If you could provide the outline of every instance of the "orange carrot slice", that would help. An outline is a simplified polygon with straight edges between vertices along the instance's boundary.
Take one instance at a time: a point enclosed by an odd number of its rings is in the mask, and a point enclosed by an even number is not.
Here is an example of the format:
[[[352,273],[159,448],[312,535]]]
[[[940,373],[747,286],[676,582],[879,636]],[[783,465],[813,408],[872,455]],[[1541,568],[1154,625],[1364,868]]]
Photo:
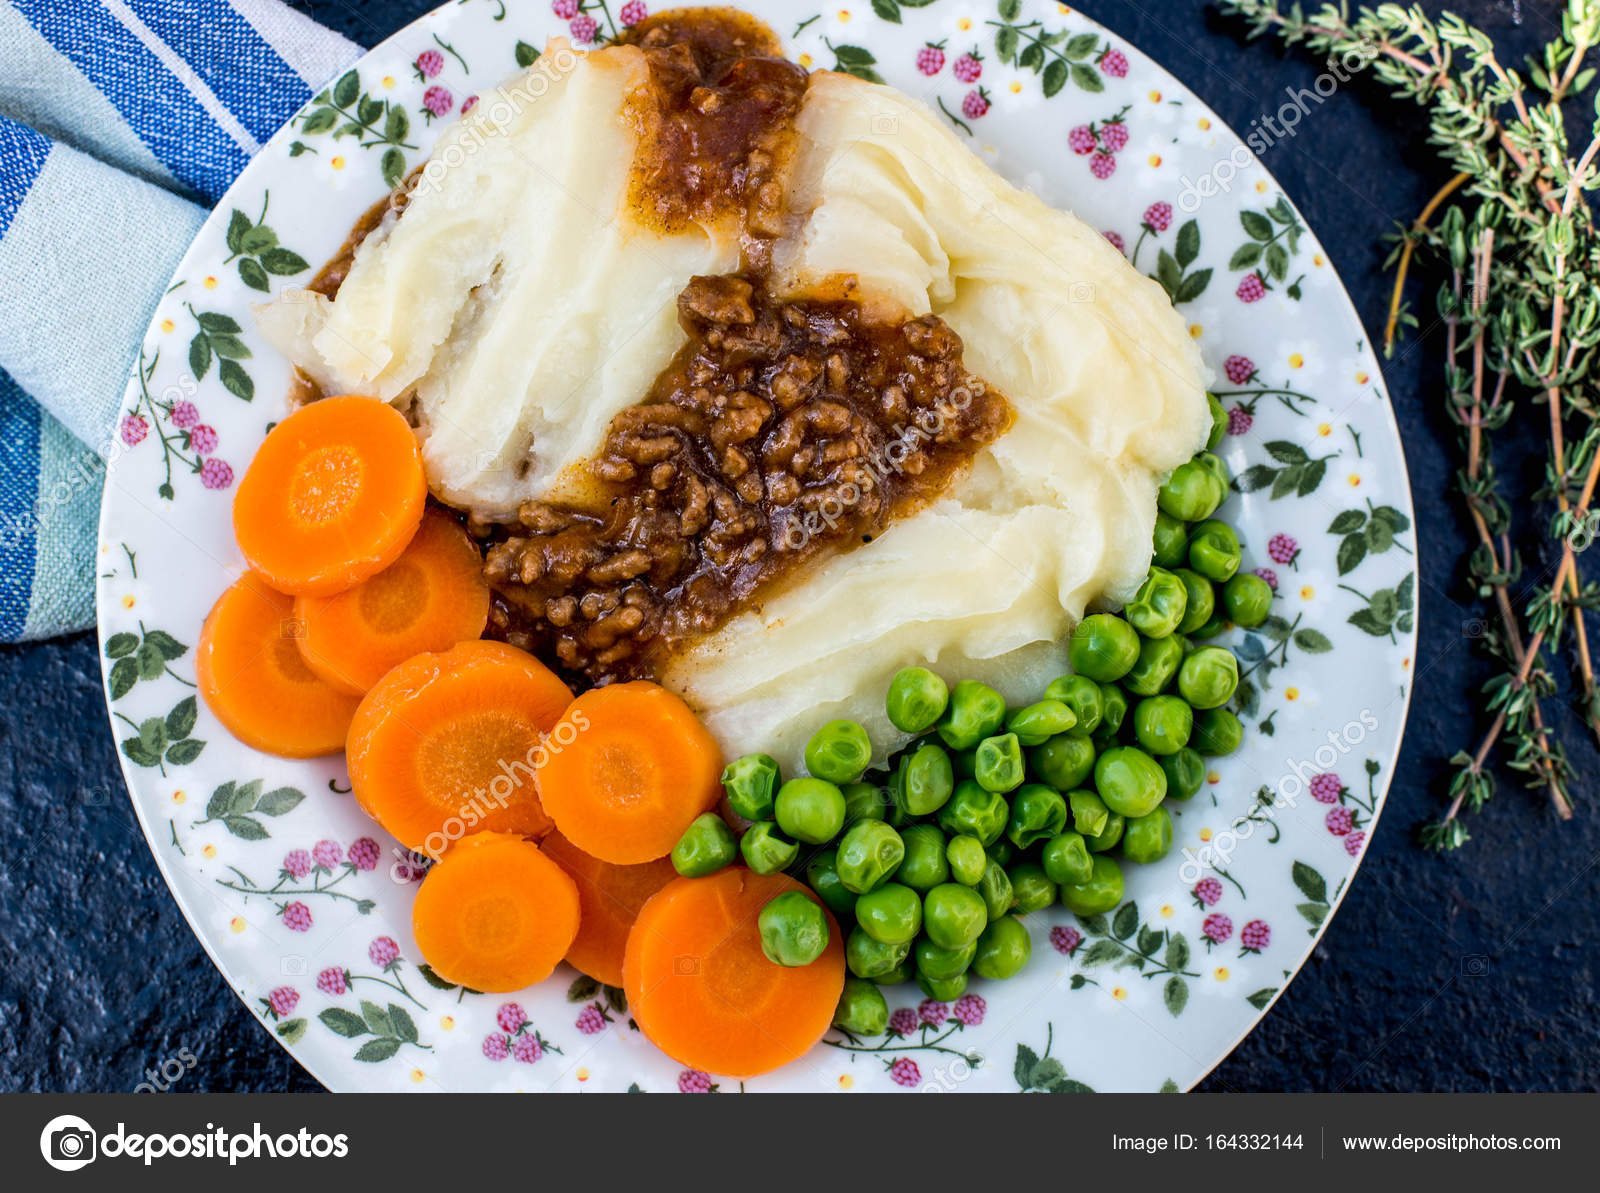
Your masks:
[[[536,658],[507,644],[472,640],[442,652],[419,654],[390,670],[361,700],[347,735],[347,758],[352,786],[362,808],[407,847],[438,859],[453,842],[474,831],[496,831],[543,837],[552,825],[541,805],[534,777],[546,754],[542,736],[555,728],[571,698],[570,690]]]
[[[564,959],[581,972],[609,986],[623,986],[623,960],[628,934],[643,904],[660,889],[679,876],[667,857],[638,865],[619,866],[596,859],[578,849],[557,832],[553,832],[540,844],[546,855],[562,866],[577,884],[581,913],[580,928]]]
[[[296,615],[306,627],[300,645],[308,665],[334,687],[358,695],[364,694],[392,667],[418,653],[444,650],[457,643],[480,638],[487,621],[490,597],[478,548],[457,521],[439,510],[427,512],[416,535],[394,563],[346,592],[331,597],[303,596],[296,598]]]
[[[235,537],[247,561],[277,590],[291,594],[332,595],[353,586],[394,563],[416,532],[423,512],[427,488],[417,441],[404,417],[384,402],[357,396],[340,396],[314,402],[289,415],[268,434],[237,488],[233,510]]]
[[[576,740],[551,754],[537,781],[545,808],[567,839],[589,855],[619,865],[643,863],[667,855],[695,817],[712,807],[720,795],[721,753],[715,741],[680,698],[653,683],[638,681],[589,690],[574,701],[566,716],[579,730]]]
[[[420,953],[434,972],[447,981],[478,991],[505,992],[520,990],[549,976],[566,952],[579,928],[578,889],[568,874],[531,842],[512,834],[479,833],[465,839],[428,872],[413,903],[413,927]]]
[[[757,922],[762,907],[779,894],[796,890],[817,901],[810,889],[782,874],[759,876],[742,867],[731,867],[704,878],[678,878],[648,900],[628,937],[623,970],[629,1009],[647,1038],[683,1065],[730,1077],[748,1077],[768,1072],[803,1055],[828,1029],[844,984],[844,949],[838,926],[829,915],[829,944],[821,957],[806,966],[789,968],[772,963],[762,951]]]
[[[200,692],[210,710],[235,737],[258,751],[301,759],[339,752],[359,700],[331,687],[306,666],[297,643],[301,628],[295,619],[293,598],[271,590],[259,578],[247,575],[221,594],[203,625],[196,651],[196,673]]]

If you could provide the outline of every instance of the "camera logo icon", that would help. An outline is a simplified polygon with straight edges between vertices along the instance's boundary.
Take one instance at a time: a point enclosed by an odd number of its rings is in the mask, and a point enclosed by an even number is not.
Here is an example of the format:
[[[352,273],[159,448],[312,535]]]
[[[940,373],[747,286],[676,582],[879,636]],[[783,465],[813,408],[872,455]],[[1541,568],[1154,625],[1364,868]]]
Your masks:
[[[97,1134],[88,1122],[74,1114],[56,1116],[46,1124],[41,1133],[40,1146],[43,1158],[53,1168],[60,1171],[75,1171],[93,1162],[97,1154]]]

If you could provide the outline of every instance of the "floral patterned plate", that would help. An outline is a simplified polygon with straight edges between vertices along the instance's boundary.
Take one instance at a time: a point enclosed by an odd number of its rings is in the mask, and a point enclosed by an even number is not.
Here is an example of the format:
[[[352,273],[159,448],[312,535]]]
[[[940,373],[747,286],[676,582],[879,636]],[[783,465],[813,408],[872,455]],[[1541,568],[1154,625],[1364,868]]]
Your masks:
[[[1277,590],[1271,621],[1231,640],[1242,660],[1246,748],[1217,764],[1201,794],[1175,809],[1177,847],[1162,865],[1130,868],[1127,899],[1113,914],[1078,920],[1059,907],[1029,917],[1036,956],[1024,975],[1005,984],[979,982],[953,1006],[921,1000],[910,985],[893,990],[890,1032],[862,1040],[835,1033],[782,1072],[737,1084],[672,1063],[641,1037],[620,994],[567,972],[509,999],[456,989],[422,966],[408,926],[418,867],[354,807],[341,759],[291,763],[236,743],[195,699],[192,647],[208,606],[242,568],[230,528],[231,487],[270,425],[284,414],[289,368],[255,334],[249,307],[272,291],[305,283],[366,207],[425,156],[439,129],[561,32],[580,43],[603,41],[647,12],[642,0],[458,0],[395,35],[313,100],[252,162],[195,240],[149,330],[129,392],[103,510],[99,612],[108,703],[133,801],[168,884],[208,952],[262,1022],[323,1083],[338,1090],[1153,1090],[1191,1087],[1254,1025],[1305,960],[1354,874],[1392,774],[1409,696],[1417,597],[1412,515],[1400,442],[1373,355],[1334,269],[1281,190],[1207,107],[1157,66],[1067,6],[1018,0],[845,0],[823,12],[772,0],[748,4],[780,29],[800,63],[888,81],[931,104],[998,171],[1086,218],[1169,291],[1214,370],[1231,431],[1222,452],[1240,481],[1226,513],[1240,529],[1248,562]]]

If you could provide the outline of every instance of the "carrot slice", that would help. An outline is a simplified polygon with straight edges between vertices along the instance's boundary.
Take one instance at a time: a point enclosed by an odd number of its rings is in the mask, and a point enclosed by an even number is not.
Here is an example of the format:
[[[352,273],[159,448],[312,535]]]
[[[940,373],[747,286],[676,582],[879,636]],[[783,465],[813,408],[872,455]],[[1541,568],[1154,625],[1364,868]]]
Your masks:
[[[729,1077],[748,1077],[768,1072],[803,1055],[828,1029],[844,984],[844,948],[838,927],[829,914],[829,944],[821,957],[806,966],[789,968],[772,963],[762,951],[757,922],[762,907],[779,894],[796,890],[817,901],[811,890],[784,874],[760,876],[742,867],[731,867],[704,878],[679,878],[662,889],[643,907],[628,938],[624,964],[625,989],[631,1014],[649,1039],[679,1063]]]
[[[567,873],[533,843],[513,834],[479,833],[466,838],[427,874],[413,902],[413,930],[420,952],[433,971],[447,981],[483,992],[518,991],[549,976],[566,952],[578,930],[580,913],[577,887]]]
[[[537,780],[545,808],[567,839],[589,855],[619,865],[643,863],[667,855],[694,818],[712,807],[720,795],[721,754],[715,740],[679,697],[652,683],[637,681],[589,690],[574,701],[566,717],[580,729],[575,741],[550,755]]]
[[[444,650],[457,643],[480,638],[487,621],[490,593],[482,574],[482,559],[471,538],[454,518],[438,510],[427,512],[416,535],[394,563],[346,592],[330,597],[302,596],[296,599],[296,615],[306,627],[300,646],[309,667],[332,685],[357,695],[365,694],[390,668],[418,653]]]
[[[563,867],[577,884],[581,913],[580,928],[564,959],[581,972],[609,986],[623,986],[623,962],[627,936],[642,906],[652,895],[679,876],[667,857],[638,865],[617,866],[584,853],[555,831],[540,844],[545,853]]]
[[[552,826],[539,800],[534,777],[545,756],[544,735],[555,728],[571,698],[570,690],[536,658],[507,644],[472,640],[442,652],[419,654],[390,670],[361,700],[348,734],[347,759],[352,786],[362,808],[409,848],[439,859],[455,840],[479,829],[542,837]],[[558,733],[551,746],[579,734]]]
[[[297,759],[332,754],[343,748],[346,733],[357,706],[358,698],[332,688],[306,666],[298,645],[300,627],[294,616],[293,598],[271,590],[257,577],[246,575],[223,593],[205,619],[195,654],[198,687],[209,709],[238,740],[263,752]]]
[[[289,415],[268,434],[237,488],[233,510],[235,536],[246,559],[276,590],[292,594],[331,595],[351,587],[394,563],[416,532],[423,513],[427,487],[417,441],[404,417],[385,403],[358,396],[340,396],[314,402]]]

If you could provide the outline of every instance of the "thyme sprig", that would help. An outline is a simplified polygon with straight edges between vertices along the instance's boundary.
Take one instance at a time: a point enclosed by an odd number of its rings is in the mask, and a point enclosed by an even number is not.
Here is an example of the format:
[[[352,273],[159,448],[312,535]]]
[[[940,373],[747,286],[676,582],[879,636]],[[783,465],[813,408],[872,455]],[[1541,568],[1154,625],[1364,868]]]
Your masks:
[[[1428,113],[1429,141],[1453,176],[1411,225],[1400,228],[1389,262],[1396,278],[1385,333],[1385,353],[1414,318],[1403,305],[1408,274],[1414,263],[1440,277],[1433,303],[1444,337],[1447,412],[1457,428],[1461,459],[1455,480],[1475,536],[1465,560],[1476,597],[1492,611],[1482,640],[1500,667],[1482,689],[1491,722],[1474,748],[1456,753],[1446,812],[1421,832],[1425,846],[1454,850],[1470,839],[1461,814],[1478,810],[1495,792],[1495,758],[1543,791],[1559,818],[1572,817],[1571,772],[1544,705],[1558,690],[1549,657],[1565,645],[1574,677],[1577,713],[1600,740],[1600,693],[1583,613],[1600,607],[1600,584],[1581,577],[1577,558],[1600,531],[1600,511],[1592,510],[1600,464],[1600,232],[1584,195],[1600,185],[1600,99],[1591,116],[1575,102],[1597,77],[1589,52],[1600,43],[1600,0],[1568,0],[1560,32],[1518,68],[1502,62],[1492,38],[1452,13],[1431,17],[1418,5],[1385,4],[1351,10],[1347,3],[1284,7],[1276,0],[1220,0],[1223,10],[1246,20],[1251,37],[1272,35],[1331,59],[1360,55],[1377,84]],[[1540,436],[1546,444],[1545,484],[1532,495],[1504,495],[1491,451],[1495,435]],[[1512,507],[1528,508],[1530,498],[1553,507],[1545,526],[1520,531],[1532,540],[1539,565],[1524,567]]]

